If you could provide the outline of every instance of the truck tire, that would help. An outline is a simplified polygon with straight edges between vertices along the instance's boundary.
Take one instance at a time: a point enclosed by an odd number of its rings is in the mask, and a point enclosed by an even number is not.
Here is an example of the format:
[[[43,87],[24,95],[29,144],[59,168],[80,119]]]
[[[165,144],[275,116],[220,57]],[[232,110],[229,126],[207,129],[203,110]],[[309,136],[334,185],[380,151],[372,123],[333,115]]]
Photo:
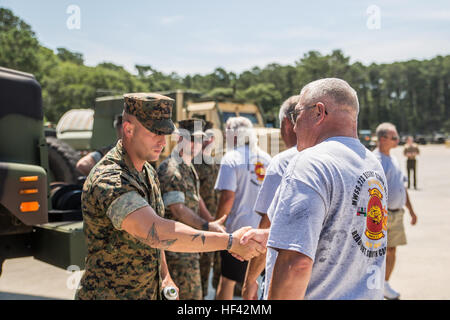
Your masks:
[[[66,143],[51,136],[47,136],[46,140],[48,148],[48,152],[49,168],[53,177],[54,181],[63,182],[70,184],[77,184],[78,180],[78,177],[82,176],[82,174],[76,170],[76,164],[80,157],[79,153]]]

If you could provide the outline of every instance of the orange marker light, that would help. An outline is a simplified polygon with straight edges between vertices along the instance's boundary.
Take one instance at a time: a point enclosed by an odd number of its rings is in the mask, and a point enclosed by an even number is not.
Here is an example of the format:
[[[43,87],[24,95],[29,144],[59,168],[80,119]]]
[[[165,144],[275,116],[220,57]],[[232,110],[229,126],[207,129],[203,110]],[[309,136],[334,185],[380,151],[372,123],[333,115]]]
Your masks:
[[[38,211],[40,207],[39,202],[35,201],[33,202],[22,202],[20,206],[21,213],[22,212],[34,212]]]
[[[31,182],[38,181],[39,177],[38,179],[38,176],[26,176],[24,177],[20,177],[20,181],[23,182]]]
[[[29,194],[36,194],[38,193],[38,189],[23,189],[18,192],[22,195]]]

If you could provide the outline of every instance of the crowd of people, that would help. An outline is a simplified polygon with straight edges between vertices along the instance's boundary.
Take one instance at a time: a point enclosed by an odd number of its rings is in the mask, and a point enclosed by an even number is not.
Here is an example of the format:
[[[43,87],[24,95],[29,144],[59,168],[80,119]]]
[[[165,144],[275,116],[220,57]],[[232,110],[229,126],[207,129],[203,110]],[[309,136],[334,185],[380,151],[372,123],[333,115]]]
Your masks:
[[[243,299],[396,299],[401,295],[388,285],[395,263],[396,246],[407,244],[403,225],[404,207],[408,208],[413,226],[418,221],[405,186],[406,180],[397,161],[389,152],[398,145],[399,138],[395,126],[389,123],[380,124],[377,129],[378,147],[373,153],[360,144],[357,133],[359,104],[356,92],[347,82],[335,77],[310,82],[298,95],[288,98],[280,108],[280,132],[287,149],[272,157],[258,147],[258,140],[250,120],[244,117],[235,117],[227,119],[225,134],[228,150],[219,162],[210,161],[215,149],[215,139],[212,123],[199,119],[180,121],[177,129],[172,121],[173,99],[157,94],[128,94],[124,96],[124,110],[117,144],[99,160],[91,156],[89,174],[83,187],[82,206],[87,247],[86,268],[76,295],[76,299],[161,299],[164,288],[173,286],[182,300],[200,300],[206,296],[211,268],[218,279],[216,298],[222,300],[233,299],[237,284],[241,285]],[[166,144],[166,134],[178,136],[177,144],[170,155],[155,170],[149,163],[157,160]],[[407,146],[408,168],[416,166],[411,161],[418,153],[411,144]],[[262,274],[264,278],[260,289],[258,279]]]

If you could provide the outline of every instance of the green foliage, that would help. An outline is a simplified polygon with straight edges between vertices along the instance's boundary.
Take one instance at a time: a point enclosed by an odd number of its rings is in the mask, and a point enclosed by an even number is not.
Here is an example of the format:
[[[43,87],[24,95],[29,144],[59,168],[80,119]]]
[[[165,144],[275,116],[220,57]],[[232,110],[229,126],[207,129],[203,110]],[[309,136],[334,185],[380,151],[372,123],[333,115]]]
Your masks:
[[[196,74],[182,77],[176,73],[165,74],[149,65],[135,65],[137,75],[133,75],[122,67],[110,62],[103,62],[94,67],[85,66],[82,53],[74,52],[64,48],[58,48],[56,53],[40,45],[31,27],[7,9],[0,8],[0,65],[5,67],[33,73],[41,84],[46,118],[56,123],[63,113],[72,108],[89,108],[93,106],[96,97],[107,95],[116,95],[128,92],[163,91],[182,89],[200,92],[205,97],[217,99],[237,99],[255,102],[261,107],[267,120],[273,122],[277,119],[279,107],[285,99],[300,92],[301,88],[309,82],[326,77],[337,77],[346,80],[357,91],[360,103],[359,128],[374,130],[380,122],[389,121],[396,124],[399,132],[414,134],[445,130],[450,133],[450,55],[421,61],[414,60],[387,64],[373,64],[366,66],[359,62],[350,63],[350,57],[345,55],[341,50],[335,50],[326,56],[316,51],[307,52],[293,65],[269,64],[263,68],[254,67],[239,74],[229,72],[222,68],[216,68],[212,73],[204,75]]]
[[[36,54],[39,48],[39,44],[30,26],[16,16],[9,10],[4,8],[0,8],[0,65],[8,68],[21,70],[33,73],[38,72],[38,61]]]
[[[78,65],[83,65],[84,60],[82,54],[77,52],[72,52],[69,50],[65,48],[57,48],[57,55],[60,60],[64,62],[71,62]]]
[[[182,79],[179,75],[175,73],[171,73],[169,76],[165,75],[161,72],[154,69],[148,65],[136,65],[135,67],[138,72],[138,79],[142,81],[145,85],[146,84],[149,91],[166,91],[178,89],[182,89],[187,88],[183,86]]]
[[[204,95],[203,98],[220,99],[225,99],[229,98],[230,99],[234,99],[235,97],[234,93],[233,88],[227,88],[217,87],[219,88],[215,88]]]
[[[238,99],[253,101],[263,108],[264,113],[269,113],[275,109],[275,110],[279,108],[279,103],[282,98],[280,92],[278,91],[273,83],[261,83],[248,87],[246,90],[238,91],[237,96]]]

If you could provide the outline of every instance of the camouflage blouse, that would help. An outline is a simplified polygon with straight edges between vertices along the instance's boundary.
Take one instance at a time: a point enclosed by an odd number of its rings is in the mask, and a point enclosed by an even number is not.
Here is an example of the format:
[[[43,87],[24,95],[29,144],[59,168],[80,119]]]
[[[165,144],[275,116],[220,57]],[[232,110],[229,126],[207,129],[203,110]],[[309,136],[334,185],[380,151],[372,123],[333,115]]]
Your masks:
[[[165,208],[165,218],[176,221],[180,220],[174,217],[169,207],[171,204],[182,203],[196,214],[198,214],[200,197],[199,191],[200,189],[200,185],[198,176],[193,164],[188,165],[173,153],[161,163],[157,170],[159,179],[161,186],[161,192],[163,199]],[[180,253],[165,251],[167,261],[175,259],[199,259],[199,253]]]
[[[159,216],[164,216],[164,207],[155,170],[147,162],[141,173],[136,170],[119,140],[116,146],[93,168],[84,185],[82,196],[82,207],[87,248],[86,269],[80,283],[81,288],[76,292],[76,299],[160,299],[161,280],[160,275],[160,250],[147,246],[121,229],[122,222],[128,214],[148,205],[153,208]]]
[[[178,221],[172,214],[168,207],[173,204],[178,203],[182,203],[184,204],[195,213],[198,214],[200,197],[199,191],[200,189],[200,184],[198,176],[193,164],[188,165],[178,157],[177,157],[172,154],[160,164],[157,171],[159,180],[161,185],[161,191],[166,209],[165,214],[167,219],[170,219]]]
[[[214,188],[218,173],[220,165],[218,164],[208,164],[204,162],[200,164],[193,164],[196,170],[199,177],[200,185],[200,194],[207,208],[210,212],[214,217],[217,209],[218,202],[218,198],[219,194]]]

